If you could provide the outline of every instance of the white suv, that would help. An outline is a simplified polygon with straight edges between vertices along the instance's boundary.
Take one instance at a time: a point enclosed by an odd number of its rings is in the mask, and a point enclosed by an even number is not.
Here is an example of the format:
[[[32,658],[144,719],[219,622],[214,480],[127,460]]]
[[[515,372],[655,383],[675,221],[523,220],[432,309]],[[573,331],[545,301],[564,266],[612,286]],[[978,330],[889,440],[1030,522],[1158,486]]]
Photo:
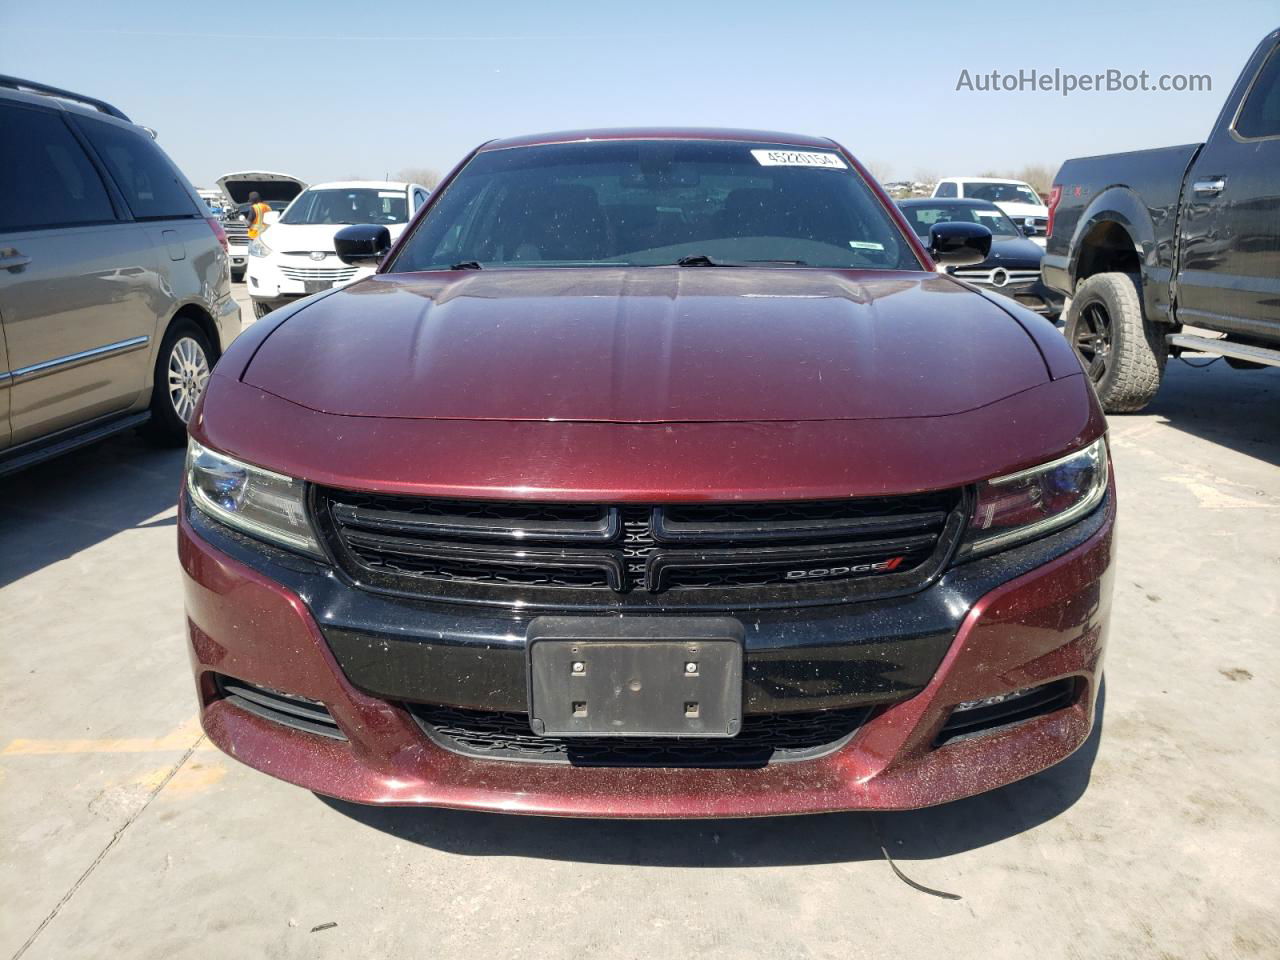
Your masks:
[[[980,199],[994,203],[1028,235],[1039,246],[1044,247],[1048,220],[1048,209],[1034,189],[1026,182],[1001,178],[979,177],[948,177],[939,181],[931,195],[936,198],[957,198]]]
[[[384,181],[342,181],[315,185],[301,192],[281,215],[267,214],[268,227],[249,247],[247,281],[257,318],[290,301],[334,287],[346,285],[371,274],[375,268],[350,266],[339,260],[334,251],[334,233],[350,224],[377,224],[387,226],[394,241],[429,198],[429,189],[418,184]]]

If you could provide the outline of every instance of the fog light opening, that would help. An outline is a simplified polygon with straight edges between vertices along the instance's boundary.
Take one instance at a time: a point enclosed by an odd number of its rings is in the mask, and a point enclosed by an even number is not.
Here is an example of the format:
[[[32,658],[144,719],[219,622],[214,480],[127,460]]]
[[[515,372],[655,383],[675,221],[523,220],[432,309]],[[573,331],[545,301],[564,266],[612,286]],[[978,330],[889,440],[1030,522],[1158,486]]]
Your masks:
[[[216,685],[222,699],[241,710],[283,726],[335,740],[347,739],[326,707],[320,702],[294,694],[289,694],[244,682],[228,676],[216,675]]]
[[[935,740],[935,747],[958,740],[991,733],[1068,707],[1077,700],[1080,684],[1076,678],[1063,678],[1049,683],[956,704]]]

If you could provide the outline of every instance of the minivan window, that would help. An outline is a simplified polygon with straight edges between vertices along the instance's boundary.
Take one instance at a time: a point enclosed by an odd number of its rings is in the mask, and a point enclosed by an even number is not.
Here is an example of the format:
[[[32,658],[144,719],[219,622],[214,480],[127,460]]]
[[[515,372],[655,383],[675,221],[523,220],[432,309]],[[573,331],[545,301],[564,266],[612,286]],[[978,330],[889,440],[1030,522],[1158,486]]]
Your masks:
[[[375,188],[327,188],[306,190],[292,203],[281,219],[282,223],[296,225],[301,224],[322,225],[371,223],[384,224],[406,223],[408,219],[407,195],[404,190],[379,190]]]
[[[645,141],[593,141],[491,150],[478,153],[442,192],[389,268],[396,272],[449,269],[452,264],[474,262],[484,267],[645,266],[671,265],[685,257],[713,263],[918,270],[921,266],[904,236],[862,178],[835,151],[736,141],[649,140]]]
[[[46,228],[115,220],[115,214],[105,187],[96,169],[60,115],[53,111],[0,104],[0,231]]]
[[[130,128],[89,119],[77,118],[77,123],[101,158],[112,178],[120,189],[134,217],[139,220],[189,218],[201,215],[178,171],[148,135]]]
[[[1273,50],[1257,77],[1235,124],[1235,131],[1243,137],[1256,138],[1280,135],[1280,48]]]
[[[938,186],[934,196],[942,198],[954,198],[958,196],[958,191],[956,183],[952,182],[944,182]]]

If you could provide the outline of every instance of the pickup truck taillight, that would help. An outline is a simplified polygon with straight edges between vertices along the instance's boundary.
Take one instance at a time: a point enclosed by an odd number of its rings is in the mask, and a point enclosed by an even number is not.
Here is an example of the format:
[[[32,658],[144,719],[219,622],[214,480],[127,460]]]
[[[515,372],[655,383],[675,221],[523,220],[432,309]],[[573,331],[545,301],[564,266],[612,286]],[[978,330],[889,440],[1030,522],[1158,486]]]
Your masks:
[[[1054,227],[1056,209],[1060,201],[1062,190],[1061,185],[1055,184],[1051,187],[1051,190],[1047,205],[1048,213],[1046,229],[1046,239],[1052,236]]]
[[[229,251],[229,245],[227,235],[220,222],[216,218],[204,218],[225,252]]]

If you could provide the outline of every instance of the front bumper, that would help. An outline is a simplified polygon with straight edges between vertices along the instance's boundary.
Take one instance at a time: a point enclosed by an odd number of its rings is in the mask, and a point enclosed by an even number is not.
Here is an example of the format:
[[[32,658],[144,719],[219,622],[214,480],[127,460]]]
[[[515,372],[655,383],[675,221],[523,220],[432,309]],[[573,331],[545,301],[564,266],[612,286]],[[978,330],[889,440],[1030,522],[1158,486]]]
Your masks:
[[[428,697],[497,710],[524,695],[521,676],[510,672],[506,656],[524,649],[522,627],[508,618],[498,635],[482,615],[411,601],[375,600],[349,587],[331,569],[234,535],[182,506],[178,545],[184,574],[190,646],[205,732],[220,748],[251,766],[322,794],[362,803],[435,806],[569,816],[636,817],[755,816],[860,809],[906,809],[947,802],[1023,778],[1065,758],[1089,736],[1109,617],[1115,491],[1095,514],[1068,530],[994,557],[957,566],[924,592],[883,605],[849,604],[747,631],[747,712],[867,703],[873,712],[848,743],[821,757],[748,769],[592,767],[479,759],[444,748],[426,736],[400,700]],[[934,745],[954,705],[1064,679],[1073,677],[1077,694],[1068,706],[1005,728]],[[346,737],[341,741],[276,723],[220,697],[218,675],[321,702]],[[841,664],[805,695],[802,684],[780,684],[773,663]],[[393,664],[391,670],[368,669],[381,658]]]
[[[1064,297],[1040,280],[1017,283],[1009,283],[1002,286],[973,280],[965,277],[960,277],[984,290],[1010,298],[1020,305],[1052,320],[1057,320],[1064,311]]]
[[[247,257],[246,280],[252,298],[278,304],[329,289],[348,285],[373,274],[374,270],[368,267],[355,268],[345,265],[333,253],[318,262],[307,256],[272,252],[268,257]]]

